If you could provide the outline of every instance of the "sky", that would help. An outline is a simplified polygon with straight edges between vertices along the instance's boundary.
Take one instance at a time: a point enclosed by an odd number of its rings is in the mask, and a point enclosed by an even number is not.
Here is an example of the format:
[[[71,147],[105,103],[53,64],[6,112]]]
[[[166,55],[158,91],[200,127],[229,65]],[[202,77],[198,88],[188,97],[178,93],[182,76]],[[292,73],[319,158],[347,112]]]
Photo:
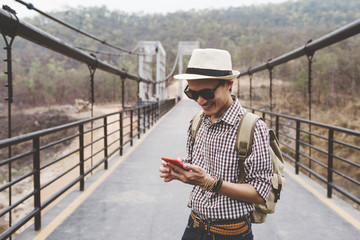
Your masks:
[[[47,13],[54,10],[64,10],[69,8],[75,8],[79,6],[89,7],[105,5],[109,10],[118,10],[130,13],[161,13],[165,14],[181,10],[186,11],[193,9],[197,10],[204,9],[213,9],[233,7],[237,7],[270,3],[280,3],[288,0],[22,0],[23,2],[32,4],[37,9]],[[1,5],[7,5],[16,11],[19,17],[29,17],[40,15],[36,11],[27,9],[24,5],[19,3],[14,0],[0,0]]]

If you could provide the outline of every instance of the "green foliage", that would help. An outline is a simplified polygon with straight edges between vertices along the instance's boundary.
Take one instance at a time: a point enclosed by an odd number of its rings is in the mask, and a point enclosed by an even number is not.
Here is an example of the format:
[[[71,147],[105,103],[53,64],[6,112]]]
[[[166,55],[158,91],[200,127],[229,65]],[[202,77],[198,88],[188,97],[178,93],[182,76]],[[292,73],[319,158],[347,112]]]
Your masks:
[[[356,0],[299,0],[277,4],[232,8],[218,10],[182,11],[166,14],[129,14],[118,11],[112,11],[104,7],[95,7],[70,9],[50,14],[85,32],[114,45],[131,50],[142,40],[160,40],[167,53],[167,71],[171,69],[176,56],[178,41],[199,41],[202,47],[224,48],[232,53],[234,68],[242,70],[265,62],[269,59],[277,57],[289,51],[304,45],[310,39],[316,39],[353,21],[360,18],[360,2]],[[14,42],[14,82],[16,94],[15,102],[19,104],[31,104],[35,105],[56,103],[60,104],[73,103],[75,98],[90,99],[90,76],[87,66],[17,37]],[[332,52],[320,53],[324,50],[315,53],[314,72],[315,85],[320,97],[329,99],[331,88],[354,96],[360,87],[360,55],[355,53],[360,47],[360,39],[355,37],[331,48]],[[116,53],[120,52],[66,28],[42,16],[26,19],[31,24],[71,45],[99,51]],[[121,82],[119,77],[95,71],[96,102],[120,101],[121,93]],[[292,82],[294,88],[306,94],[307,86],[307,68],[305,63],[291,63],[276,68],[276,78],[287,79]],[[97,53],[98,58],[136,75],[138,68],[138,57],[134,55],[128,56],[109,56]],[[126,81],[126,95],[132,101],[136,101],[137,83]],[[0,86],[0,95],[5,96],[6,89]]]

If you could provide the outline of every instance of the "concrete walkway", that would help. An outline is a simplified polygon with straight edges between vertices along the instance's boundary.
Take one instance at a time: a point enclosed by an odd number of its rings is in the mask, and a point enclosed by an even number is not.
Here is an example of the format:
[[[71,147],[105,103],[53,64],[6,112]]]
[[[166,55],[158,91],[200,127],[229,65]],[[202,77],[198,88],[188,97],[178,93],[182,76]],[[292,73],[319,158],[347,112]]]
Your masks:
[[[186,134],[189,121],[199,108],[193,101],[183,100],[143,137],[122,157],[118,157],[110,161],[109,169],[95,174],[86,183],[86,191],[82,192],[76,191],[72,193],[43,217],[42,230],[37,232],[31,227],[15,239],[114,239],[135,240],[139,239],[160,240],[180,240],[190,212],[186,205],[191,186],[176,182],[165,183],[157,176],[162,156],[174,157],[185,156]],[[269,215],[265,224],[252,226],[256,240],[304,240],[319,239],[336,240],[340,239],[347,240],[359,239],[360,233],[360,213],[350,206],[335,198],[330,200],[325,197],[325,190],[306,177],[294,175],[292,167],[288,166],[286,175],[288,183],[279,203],[275,214]]]

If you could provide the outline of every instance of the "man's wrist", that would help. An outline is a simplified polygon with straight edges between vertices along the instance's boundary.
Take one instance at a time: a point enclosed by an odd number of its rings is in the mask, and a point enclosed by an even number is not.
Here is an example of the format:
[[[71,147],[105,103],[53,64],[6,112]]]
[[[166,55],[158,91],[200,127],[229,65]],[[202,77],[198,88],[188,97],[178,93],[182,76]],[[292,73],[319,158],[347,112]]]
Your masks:
[[[205,184],[202,187],[201,185],[201,189],[205,191],[218,192],[220,189],[222,185],[223,181],[222,179],[216,176],[212,176],[208,174],[206,180]]]
[[[210,174],[207,174],[206,176],[206,180],[204,184],[204,185],[201,186],[200,184],[200,186],[202,190],[207,191],[208,191],[210,187],[212,184],[212,178]]]
[[[223,180],[220,178],[216,178],[216,179],[211,189],[209,190],[212,192],[218,192],[220,189],[223,183]]]

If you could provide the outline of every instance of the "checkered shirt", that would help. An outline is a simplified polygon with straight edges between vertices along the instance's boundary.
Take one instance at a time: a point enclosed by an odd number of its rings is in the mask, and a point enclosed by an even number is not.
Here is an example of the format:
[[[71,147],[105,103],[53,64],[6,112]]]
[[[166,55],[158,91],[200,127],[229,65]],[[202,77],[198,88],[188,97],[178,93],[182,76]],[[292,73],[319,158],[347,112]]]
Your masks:
[[[191,144],[191,123],[188,131],[187,150],[188,156],[184,161],[204,168],[210,175],[217,176],[228,182],[238,183],[239,177],[239,160],[238,153],[235,147],[238,126],[242,117],[246,111],[240,104],[237,97],[233,103],[220,119],[213,123],[210,121],[210,117],[203,114],[201,116],[202,122],[197,132],[194,145]],[[266,125],[263,121],[257,121],[255,128],[252,149],[251,153],[245,161],[245,174],[244,183],[248,183],[253,186],[263,199],[267,199],[271,187],[270,180],[273,175],[272,163],[270,158],[268,129]],[[188,207],[190,208],[203,218],[209,220],[232,219],[237,219],[250,214],[254,209],[253,204],[239,201],[217,193],[202,190],[199,186],[194,186],[189,197]]]

